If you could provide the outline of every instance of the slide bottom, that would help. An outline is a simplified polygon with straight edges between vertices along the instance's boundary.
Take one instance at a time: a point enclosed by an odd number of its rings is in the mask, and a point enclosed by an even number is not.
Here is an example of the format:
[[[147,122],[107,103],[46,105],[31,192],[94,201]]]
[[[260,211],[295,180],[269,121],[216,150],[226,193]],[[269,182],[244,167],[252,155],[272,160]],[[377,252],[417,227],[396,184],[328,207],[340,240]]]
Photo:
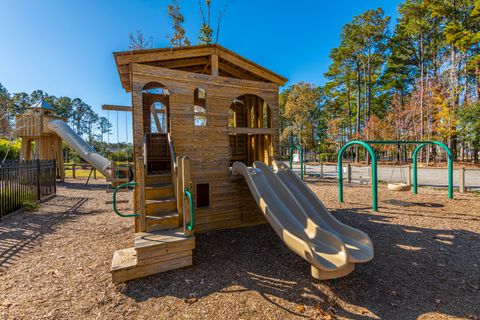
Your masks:
[[[315,266],[311,265],[311,274],[313,278],[320,280],[327,280],[334,279],[346,276],[347,275],[354,271],[355,265],[354,263],[348,263],[344,268],[338,269],[334,271],[324,271],[314,267]]]

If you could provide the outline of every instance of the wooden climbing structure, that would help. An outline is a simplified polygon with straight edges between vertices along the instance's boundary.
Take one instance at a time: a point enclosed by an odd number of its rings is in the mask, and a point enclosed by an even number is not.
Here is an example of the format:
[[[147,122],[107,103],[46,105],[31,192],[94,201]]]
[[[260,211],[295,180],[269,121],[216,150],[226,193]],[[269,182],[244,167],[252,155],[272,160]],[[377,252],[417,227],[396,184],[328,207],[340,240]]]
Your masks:
[[[241,161],[250,166],[255,160],[270,164],[277,155],[279,138],[278,88],[286,83],[286,79],[218,45],[206,45],[178,48],[141,50],[113,53],[122,86],[132,97],[132,106],[108,106],[112,111],[116,108],[132,112],[135,178],[134,204],[135,214],[123,216],[135,218],[135,230],[134,245],[129,248],[117,250],[114,254],[111,271],[114,282],[121,282],[161,272],[192,265],[192,251],[196,245],[193,231],[198,232],[228,228],[242,227],[265,223],[265,219],[258,208],[243,178],[231,175],[231,166],[234,161]]]

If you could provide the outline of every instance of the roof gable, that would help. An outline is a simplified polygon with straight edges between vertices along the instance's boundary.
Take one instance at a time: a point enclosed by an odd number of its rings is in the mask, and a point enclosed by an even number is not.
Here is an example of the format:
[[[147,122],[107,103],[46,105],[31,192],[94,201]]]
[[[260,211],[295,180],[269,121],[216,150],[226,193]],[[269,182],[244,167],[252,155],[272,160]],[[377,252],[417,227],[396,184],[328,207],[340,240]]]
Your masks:
[[[274,83],[280,85],[284,85],[287,79],[243,57],[219,45],[206,45],[185,47],[141,50],[118,52],[114,53],[115,60],[121,81],[122,85],[127,92],[131,90],[130,75],[130,70],[129,65],[133,63],[143,64],[165,68],[197,73],[249,80]]]

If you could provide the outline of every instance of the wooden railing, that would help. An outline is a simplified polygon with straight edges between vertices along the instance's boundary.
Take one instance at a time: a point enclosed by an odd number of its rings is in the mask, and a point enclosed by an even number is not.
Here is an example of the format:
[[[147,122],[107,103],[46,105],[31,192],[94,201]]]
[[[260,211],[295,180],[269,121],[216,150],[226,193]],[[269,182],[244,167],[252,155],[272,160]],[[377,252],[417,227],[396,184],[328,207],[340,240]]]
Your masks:
[[[186,200],[185,191],[187,189],[191,190],[190,168],[191,162],[189,158],[185,156],[181,157],[176,155],[173,140],[171,134],[167,133],[171,162],[171,166],[172,182],[174,186],[175,198],[177,202],[177,211],[179,214],[179,223],[183,228],[184,235],[191,235],[194,230],[189,230],[188,225],[193,225],[193,223],[190,212],[190,205],[185,205]]]

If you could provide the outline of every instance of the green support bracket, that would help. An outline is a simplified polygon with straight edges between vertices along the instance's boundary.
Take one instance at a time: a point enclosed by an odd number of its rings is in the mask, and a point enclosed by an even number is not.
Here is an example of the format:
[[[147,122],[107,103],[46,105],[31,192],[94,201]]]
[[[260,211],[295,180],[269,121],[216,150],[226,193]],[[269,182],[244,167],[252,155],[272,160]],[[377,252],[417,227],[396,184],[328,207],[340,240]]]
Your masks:
[[[117,210],[117,200],[116,196],[117,192],[121,189],[130,187],[134,186],[138,186],[138,182],[129,182],[120,185],[116,187],[113,193],[113,202],[112,200],[113,205],[113,209],[115,213],[119,216],[125,218],[134,217],[138,217],[141,215],[139,214],[124,214]]]
[[[343,195],[343,169],[342,162],[343,154],[348,147],[355,145],[360,145],[364,147],[369,153],[371,157],[372,163],[372,208],[374,211],[378,211],[378,196],[377,173],[377,157],[375,152],[371,146],[367,143],[363,141],[358,141],[354,140],[347,143],[341,148],[338,154],[338,159],[337,163],[338,167],[338,196],[339,202],[344,202]]]

